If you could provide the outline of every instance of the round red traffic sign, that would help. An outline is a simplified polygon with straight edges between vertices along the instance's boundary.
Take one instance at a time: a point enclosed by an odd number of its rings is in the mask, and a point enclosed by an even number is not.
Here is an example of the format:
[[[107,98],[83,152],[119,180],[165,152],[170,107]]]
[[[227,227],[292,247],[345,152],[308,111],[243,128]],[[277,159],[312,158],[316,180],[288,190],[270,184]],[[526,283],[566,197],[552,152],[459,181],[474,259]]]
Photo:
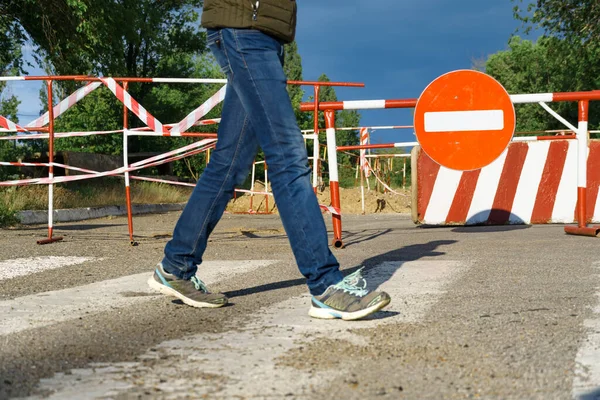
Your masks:
[[[473,70],[458,70],[442,75],[429,84],[417,101],[414,118],[414,127],[418,142],[425,153],[440,165],[457,170],[472,170],[481,168],[491,163],[503,153],[513,137],[516,121],[514,107],[509,95],[502,85],[489,75]]]

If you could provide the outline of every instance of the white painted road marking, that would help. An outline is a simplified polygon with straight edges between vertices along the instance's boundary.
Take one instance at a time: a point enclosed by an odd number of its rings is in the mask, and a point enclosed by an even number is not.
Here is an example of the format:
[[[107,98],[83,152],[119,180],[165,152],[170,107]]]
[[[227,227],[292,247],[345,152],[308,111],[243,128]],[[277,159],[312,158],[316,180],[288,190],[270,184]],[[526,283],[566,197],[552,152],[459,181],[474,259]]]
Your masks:
[[[585,321],[584,325],[588,332],[588,336],[579,349],[575,362],[576,368],[572,392],[574,399],[589,400],[600,398],[600,292],[596,293],[598,299],[597,303],[593,310],[593,317]],[[596,263],[596,267],[600,269],[600,263]]]
[[[425,132],[448,132],[471,131],[485,131],[500,130],[504,129],[504,111],[499,110],[483,110],[461,111],[427,112],[424,113],[424,128]]]
[[[2,318],[0,325],[0,335],[15,333],[27,329],[45,326],[116,308],[123,308],[139,302],[147,301],[154,297],[146,295],[154,295],[163,296],[148,287],[147,281],[152,272],[138,274],[67,289],[34,294],[0,302],[0,314]],[[199,275],[204,282],[209,286],[234,275],[251,271],[276,262],[270,260],[248,261],[207,261],[203,263]],[[141,296],[129,296],[123,295],[133,292]]]
[[[52,269],[55,269],[67,266],[81,264],[88,261],[97,260],[102,260],[97,258],[82,257],[47,256],[49,257],[20,258],[18,259],[0,261],[0,280],[4,280],[27,275]]]
[[[430,308],[446,291],[448,285],[465,269],[462,263],[450,261],[414,261],[410,262],[385,262],[369,270],[366,274],[370,286],[377,286],[391,294],[392,301],[385,311],[389,317],[353,322],[311,319],[308,315],[310,296],[306,295],[292,298],[262,310],[250,316],[251,323],[240,330],[238,326],[228,332],[216,334],[207,333],[165,342],[140,357],[141,362],[113,363],[94,363],[89,368],[72,370],[69,374],[60,373],[40,382],[39,389],[53,393],[49,399],[96,399],[141,394],[148,391],[164,399],[185,397],[198,398],[205,396],[212,398],[281,398],[290,392],[297,396],[310,395],[315,385],[324,385],[345,373],[342,367],[324,374],[315,375],[309,371],[278,365],[278,358],[307,342],[323,337],[349,341],[358,345],[367,345],[364,336],[354,334],[349,330],[361,328],[372,328],[382,324],[418,322],[423,319]],[[153,360],[150,367],[146,360]]]

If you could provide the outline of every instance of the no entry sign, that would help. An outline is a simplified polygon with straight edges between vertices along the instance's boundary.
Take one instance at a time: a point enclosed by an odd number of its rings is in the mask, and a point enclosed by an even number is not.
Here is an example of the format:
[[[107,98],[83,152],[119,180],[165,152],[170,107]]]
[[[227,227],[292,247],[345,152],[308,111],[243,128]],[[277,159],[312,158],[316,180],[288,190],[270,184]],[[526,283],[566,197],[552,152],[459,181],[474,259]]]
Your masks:
[[[422,148],[434,161],[448,168],[458,170],[472,170],[481,168],[489,164],[499,157],[509,144],[515,131],[515,110],[509,95],[501,84],[491,77],[481,72],[470,70],[458,70],[443,75],[434,80],[424,91],[419,98],[415,108],[414,125],[416,136]]]

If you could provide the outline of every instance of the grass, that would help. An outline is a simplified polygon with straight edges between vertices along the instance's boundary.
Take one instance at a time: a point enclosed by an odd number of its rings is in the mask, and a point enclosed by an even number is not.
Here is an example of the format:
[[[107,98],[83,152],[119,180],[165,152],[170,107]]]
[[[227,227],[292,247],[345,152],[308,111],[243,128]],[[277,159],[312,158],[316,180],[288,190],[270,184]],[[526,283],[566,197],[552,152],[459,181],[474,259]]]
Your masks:
[[[126,204],[125,191],[123,179],[107,179],[80,183],[58,184],[54,188],[54,209],[97,207]],[[0,225],[2,225],[2,217],[9,219],[10,214],[23,210],[48,210],[48,185],[30,185],[30,186],[10,187],[0,189]],[[192,188],[157,183],[133,181],[131,185],[132,204],[153,204],[186,202],[191,194]]]

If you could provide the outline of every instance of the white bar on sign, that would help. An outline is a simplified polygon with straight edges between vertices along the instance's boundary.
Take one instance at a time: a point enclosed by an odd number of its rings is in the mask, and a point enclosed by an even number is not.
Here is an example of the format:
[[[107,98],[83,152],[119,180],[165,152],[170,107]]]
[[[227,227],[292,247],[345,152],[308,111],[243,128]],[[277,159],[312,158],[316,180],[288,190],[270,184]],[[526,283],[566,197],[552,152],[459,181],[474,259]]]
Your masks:
[[[503,110],[476,110],[472,111],[458,111],[436,112],[426,112],[424,116],[425,118],[425,132],[431,132],[468,131],[496,130],[500,130],[504,128],[504,114]]]

